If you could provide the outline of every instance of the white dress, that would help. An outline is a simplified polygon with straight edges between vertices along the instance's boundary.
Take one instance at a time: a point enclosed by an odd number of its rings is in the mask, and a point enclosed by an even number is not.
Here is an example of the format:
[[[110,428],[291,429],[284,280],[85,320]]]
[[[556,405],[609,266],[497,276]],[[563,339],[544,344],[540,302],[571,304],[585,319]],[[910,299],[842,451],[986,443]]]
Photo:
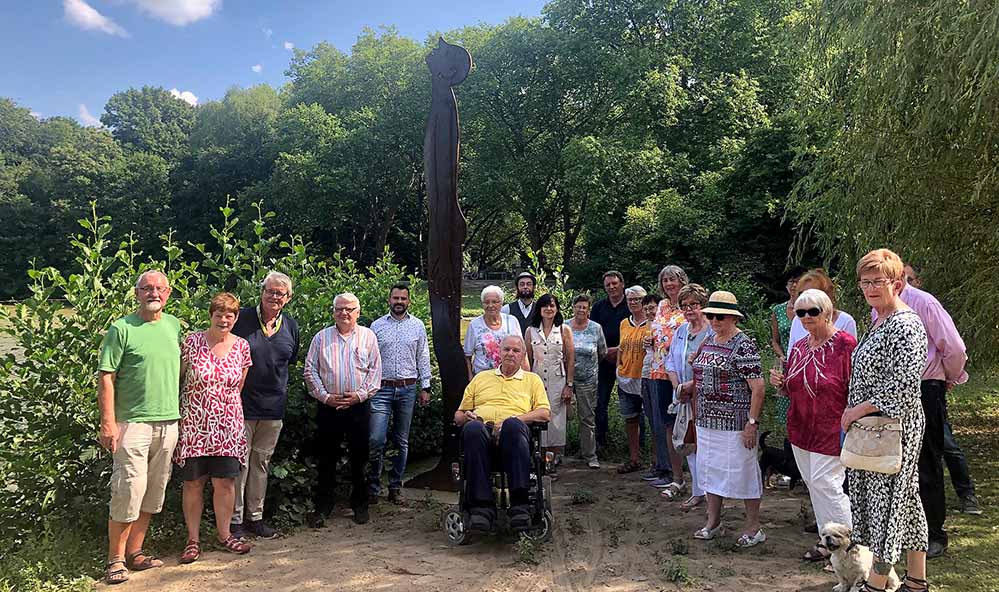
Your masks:
[[[553,328],[547,338],[542,331],[533,327],[528,327],[527,338],[531,344],[533,355],[532,371],[540,376],[544,384],[551,408],[548,430],[542,434],[542,445],[546,447],[565,446],[566,438],[567,406],[562,399],[562,392],[566,382],[566,374],[564,361],[563,324]]]

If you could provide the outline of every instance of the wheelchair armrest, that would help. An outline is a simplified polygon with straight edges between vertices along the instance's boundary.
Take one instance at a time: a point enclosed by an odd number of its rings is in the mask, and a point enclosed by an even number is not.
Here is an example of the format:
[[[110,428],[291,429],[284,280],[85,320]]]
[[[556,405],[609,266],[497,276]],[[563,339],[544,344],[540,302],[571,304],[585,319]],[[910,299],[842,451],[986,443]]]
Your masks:
[[[533,432],[543,432],[547,431],[549,425],[549,421],[536,421],[528,423],[529,429]]]

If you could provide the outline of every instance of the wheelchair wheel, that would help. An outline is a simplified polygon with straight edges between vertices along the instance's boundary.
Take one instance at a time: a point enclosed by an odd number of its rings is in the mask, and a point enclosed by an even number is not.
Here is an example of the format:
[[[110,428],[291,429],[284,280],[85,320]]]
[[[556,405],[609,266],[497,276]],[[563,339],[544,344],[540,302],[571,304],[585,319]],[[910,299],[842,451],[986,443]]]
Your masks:
[[[442,513],[442,526],[447,537],[449,544],[454,546],[465,545],[468,541],[468,533],[465,523],[464,516],[461,510],[457,505],[446,509]]]
[[[553,515],[550,508],[546,508],[542,516],[541,523],[536,529],[523,532],[523,535],[533,540],[541,542],[548,542],[552,539],[555,524]]]

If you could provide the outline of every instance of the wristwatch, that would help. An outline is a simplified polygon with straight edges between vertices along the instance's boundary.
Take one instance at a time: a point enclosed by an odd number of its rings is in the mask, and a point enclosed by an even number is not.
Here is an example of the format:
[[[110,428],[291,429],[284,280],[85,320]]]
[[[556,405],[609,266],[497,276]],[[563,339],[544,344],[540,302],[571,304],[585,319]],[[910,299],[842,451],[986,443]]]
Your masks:
[[[574,387],[574,383],[570,382],[568,382],[564,385],[570,388],[572,388]]]
[[[748,419],[749,424],[754,425],[759,425],[759,421],[755,418],[750,416]]]

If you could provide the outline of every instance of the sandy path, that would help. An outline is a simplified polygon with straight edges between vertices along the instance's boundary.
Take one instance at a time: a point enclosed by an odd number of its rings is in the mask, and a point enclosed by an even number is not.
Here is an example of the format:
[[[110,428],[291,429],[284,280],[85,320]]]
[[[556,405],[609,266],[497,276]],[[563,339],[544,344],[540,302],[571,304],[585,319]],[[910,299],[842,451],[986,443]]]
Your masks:
[[[727,507],[724,519],[729,534],[713,542],[695,541],[690,535],[703,524],[703,513],[683,513],[675,502],[665,502],[634,474],[621,477],[610,467],[595,471],[570,462],[554,485],[555,538],[539,552],[540,565],[517,563],[511,539],[483,538],[457,549],[448,546],[438,524],[440,504],[423,499],[419,492],[408,491],[409,501],[405,508],[382,504],[372,507],[372,522],[363,526],[354,525],[346,515],[337,516],[324,530],[303,530],[287,538],[258,542],[250,555],[239,557],[211,550],[197,563],[181,567],[171,558],[165,568],[134,574],[127,589],[169,592],[223,589],[250,589],[271,592],[323,590],[461,591],[478,590],[493,592],[706,590],[743,592],[747,590],[826,592],[835,583],[832,575],[797,559],[814,539],[801,531],[799,515],[803,495],[768,489],[763,502],[763,520],[769,540],[755,549],[734,551],[732,545],[743,515],[739,504]],[[664,568],[686,573],[686,584],[675,583],[661,575]],[[572,493],[591,492],[594,503],[573,505]]]

